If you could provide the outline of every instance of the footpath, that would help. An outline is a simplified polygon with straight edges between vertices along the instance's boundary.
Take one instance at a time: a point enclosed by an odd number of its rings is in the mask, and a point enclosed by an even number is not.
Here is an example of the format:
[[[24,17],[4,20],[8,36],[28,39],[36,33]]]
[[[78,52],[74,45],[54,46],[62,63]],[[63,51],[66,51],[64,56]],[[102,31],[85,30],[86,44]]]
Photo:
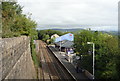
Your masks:
[[[74,64],[72,64],[65,59],[65,53],[63,52],[60,53],[58,50],[59,49],[57,49],[52,46],[48,46],[49,48],[54,54],[58,59],[64,66],[68,71],[74,78],[75,79],[77,80],[75,81],[89,81],[91,80],[87,78],[84,73],[81,72],[77,73],[74,66],[72,65]]]

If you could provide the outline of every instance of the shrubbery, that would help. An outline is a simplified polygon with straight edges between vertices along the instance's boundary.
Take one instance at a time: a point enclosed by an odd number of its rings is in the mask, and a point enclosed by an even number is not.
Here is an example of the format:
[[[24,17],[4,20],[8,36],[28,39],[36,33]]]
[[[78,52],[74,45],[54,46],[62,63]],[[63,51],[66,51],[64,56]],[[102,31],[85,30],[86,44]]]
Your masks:
[[[22,14],[22,8],[24,7],[22,7],[18,4],[15,2],[2,2],[2,38],[15,37],[17,37],[23,35],[29,36],[31,39],[30,46],[31,44],[31,51],[33,59],[35,64],[37,64],[36,55],[34,46],[33,41],[35,39],[37,39],[37,35],[36,26],[37,25],[35,21],[33,21],[30,17],[30,15],[28,15]]]
[[[48,39],[50,44],[51,43],[54,41],[51,39],[51,37],[53,34],[58,34],[59,36],[63,35],[63,33],[59,31],[53,30],[47,29],[49,30],[38,30],[38,39],[42,40],[47,43],[47,41]]]
[[[92,58],[91,58],[92,56],[92,45],[88,45],[87,42],[91,42],[95,43],[95,77],[99,79],[118,79],[120,78],[119,75],[120,70],[119,67],[120,62],[118,58],[120,55],[118,48],[118,40],[117,36],[115,36],[105,33],[104,34],[100,32],[95,31],[94,33],[94,31],[82,30],[75,34],[75,51],[79,53],[81,55],[83,55],[83,61],[82,66],[86,69],[91,72],[92,70]],[[89,53],[88,50],[89,51],[91,51],[90,55]]]

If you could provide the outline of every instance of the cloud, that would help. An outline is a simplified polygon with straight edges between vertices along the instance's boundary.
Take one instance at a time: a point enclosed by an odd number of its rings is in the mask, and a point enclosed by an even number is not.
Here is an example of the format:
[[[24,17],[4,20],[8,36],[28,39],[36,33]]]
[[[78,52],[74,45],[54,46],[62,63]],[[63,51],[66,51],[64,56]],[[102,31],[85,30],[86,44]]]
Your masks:
[[[118,1],[120,0],[18,0],[18,3],[23,6],[24,6],[23,11],[26,15],[28,12],[32,13],[32,19],[36,20],[39,25],[44,25],[48,24],[52,25],[53,24],[60,25],[64,25],[85,24],[114,24],[114,25],[118,23],[117,21],[118,9],[117,11]]]

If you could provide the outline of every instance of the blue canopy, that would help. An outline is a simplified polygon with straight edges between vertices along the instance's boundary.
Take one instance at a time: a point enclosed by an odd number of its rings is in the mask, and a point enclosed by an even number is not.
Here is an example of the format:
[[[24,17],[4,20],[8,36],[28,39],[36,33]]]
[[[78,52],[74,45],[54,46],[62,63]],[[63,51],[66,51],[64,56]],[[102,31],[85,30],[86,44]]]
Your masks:
[[[63,35],[55,39],[55,42],[57,42],[65,40],[73,41],[74,39],[74,35],[70,33]]]

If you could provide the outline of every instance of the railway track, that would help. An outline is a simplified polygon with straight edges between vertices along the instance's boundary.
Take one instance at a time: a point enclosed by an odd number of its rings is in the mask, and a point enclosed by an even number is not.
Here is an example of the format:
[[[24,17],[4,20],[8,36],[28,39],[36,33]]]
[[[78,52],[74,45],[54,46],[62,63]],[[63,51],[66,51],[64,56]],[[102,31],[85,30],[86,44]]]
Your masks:
[[[38,41],[39,45],[39,49],[40,59],[39,57],[41,64],[41,66],[38,70],[38,76],[41,81],[57,81],[55,80],[62,81],[75,81],[75,79],[73,79],[73,78],[69,73],[59,61],[52,53],[47,47],[46,43],[44,43],[44,42],[40,40]]]

